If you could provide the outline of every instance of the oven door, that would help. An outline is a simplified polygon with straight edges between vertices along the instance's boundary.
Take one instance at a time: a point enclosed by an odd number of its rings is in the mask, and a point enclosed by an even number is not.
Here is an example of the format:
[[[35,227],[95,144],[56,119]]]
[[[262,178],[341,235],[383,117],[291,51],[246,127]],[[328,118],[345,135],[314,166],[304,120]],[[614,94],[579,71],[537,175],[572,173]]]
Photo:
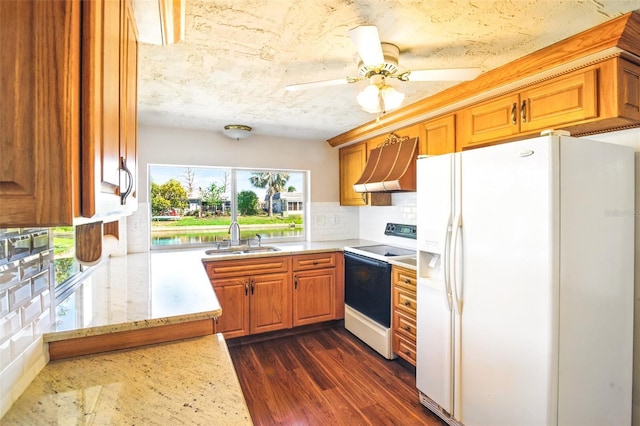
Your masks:
[[[345,304],[358,311],[367,317],[385,327],[390,329],[391,317],[391,265],[386,262],[344,251],[345,281]]]

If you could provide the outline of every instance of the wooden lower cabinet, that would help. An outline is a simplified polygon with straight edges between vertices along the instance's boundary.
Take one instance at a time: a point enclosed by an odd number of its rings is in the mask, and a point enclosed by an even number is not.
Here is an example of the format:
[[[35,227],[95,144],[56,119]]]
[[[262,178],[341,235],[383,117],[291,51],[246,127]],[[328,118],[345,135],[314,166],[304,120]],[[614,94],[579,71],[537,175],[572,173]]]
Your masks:
[[[227,338],[291,328],[291,297],[288,273],[281,273],[232,278],[211,281],[224,313],[215,321],[215,332],[222,332]]]
[[[416,366],[416,318],[417,308],[416,271],[393,265],[392,273],[393,310],[392,327],[393,352],[413,365]]]
[[[344,295],[343,258],[341,253],[328,252],[312,254],[258,258],[247,260],[224,260],[204,263],[222,309],[222,314],[215,322],[215,332],[221,332],[226,338],[230,338],[273,331],[320,322],[344,318]]]

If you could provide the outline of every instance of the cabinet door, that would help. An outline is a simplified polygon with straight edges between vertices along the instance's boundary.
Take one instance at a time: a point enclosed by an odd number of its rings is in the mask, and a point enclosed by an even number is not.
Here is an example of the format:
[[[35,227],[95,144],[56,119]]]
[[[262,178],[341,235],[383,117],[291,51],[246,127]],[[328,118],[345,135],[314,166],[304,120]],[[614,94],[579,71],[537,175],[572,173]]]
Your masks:
[[[297,326],[330,320],[335,318],[335,268],[324,268],[326,269],[311,270],[294,273],[293,308],[293,326]]]
[[[120,1],[83,1],[82,88],[82,181],[82,216],[91,217],[98,213],[108,213],[120,210],[120,38],[121,30],[120,21],[121,5]]]
[[[122,11],[122,25],[120,73],[121,77],[120,108],[120,160],[122,168],[119,190],[123,196],[121,202],[126,205],[126,211],[133,211],[137,209],[137,69],[138,47],[135,22],[129,1],[124,4]]]
[[[459,114],[460,120],[458,129],[459,135],[457,150],[516,135],[519,133],[520,129],[518,124],[519,98],[518,94],[504,96],[463,109]]]
[[[222,310],[222,315],[218,317],[215,323],[215,333],[222,332],[225,338],[229,338],[243,336],[249,334],[249,277],[234,278],[221,280],[216,280],[212,282],[214,289]]]
[[[283,329],[291,327],[291,295],[288,272],[279,274],[263,275],[254,276],[250,278],[250,333],[253,334]]]
[[[525,90],[520,93],[520,105],[519,109],[520,131],[525,132],[555,128],[568,123],[573,123],[597,117],[598,110],[597,106],[598,102],[596,79],[597,70],[593,68],[588,70],[576,72],[566,76],[557,78],[548,83],[535,85]]]
[[[430,120],[422,124],[423,128],[422,136],[419,141],[419,155],[439,155],[454,152],[456,139],[455,134],[455,114]]]
[[[367,194],[354,192],[353,185],[360,177],[366,165],[367,155],[367,143],[360,143],[358,144],[349,146],[340,149],[339,156],[340,180],[340,205],[347,206],[363,206],[368,204]]]
[[[80,77],[79,69],[81,30],[80,15],[81,3],[76,1],[0,1],[0,38],[2,42],[0,68],[0,100],[1,104],[0,127],[0,228],[32,226],[70,225],[79,211],[79,188],[75,184],[79,166],[79,111]]]

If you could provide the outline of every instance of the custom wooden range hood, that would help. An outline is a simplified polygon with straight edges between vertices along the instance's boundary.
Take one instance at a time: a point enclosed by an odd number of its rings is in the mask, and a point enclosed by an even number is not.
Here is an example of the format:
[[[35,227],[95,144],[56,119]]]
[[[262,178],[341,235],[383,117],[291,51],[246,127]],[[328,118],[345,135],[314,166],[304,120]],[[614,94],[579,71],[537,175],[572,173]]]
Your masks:
[[[356,192],[383,192],[416,191],[416,165],[418,145],[418,138],[400,137],[392,132],[382,144],[371,151],[366,165],[361,177],[353,186]]]

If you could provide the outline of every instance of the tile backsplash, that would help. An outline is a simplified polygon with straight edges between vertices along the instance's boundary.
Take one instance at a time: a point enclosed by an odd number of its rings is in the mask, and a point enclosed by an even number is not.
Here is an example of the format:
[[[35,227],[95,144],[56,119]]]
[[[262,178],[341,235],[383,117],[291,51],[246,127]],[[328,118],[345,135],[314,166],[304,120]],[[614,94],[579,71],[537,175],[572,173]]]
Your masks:
[[[0,417],[2,416],[48,361],[42,338],[43,333],[47,331],[53,323],[54,289],[53,242],[49,230],[45,228],[10,228],[0,230]]]

